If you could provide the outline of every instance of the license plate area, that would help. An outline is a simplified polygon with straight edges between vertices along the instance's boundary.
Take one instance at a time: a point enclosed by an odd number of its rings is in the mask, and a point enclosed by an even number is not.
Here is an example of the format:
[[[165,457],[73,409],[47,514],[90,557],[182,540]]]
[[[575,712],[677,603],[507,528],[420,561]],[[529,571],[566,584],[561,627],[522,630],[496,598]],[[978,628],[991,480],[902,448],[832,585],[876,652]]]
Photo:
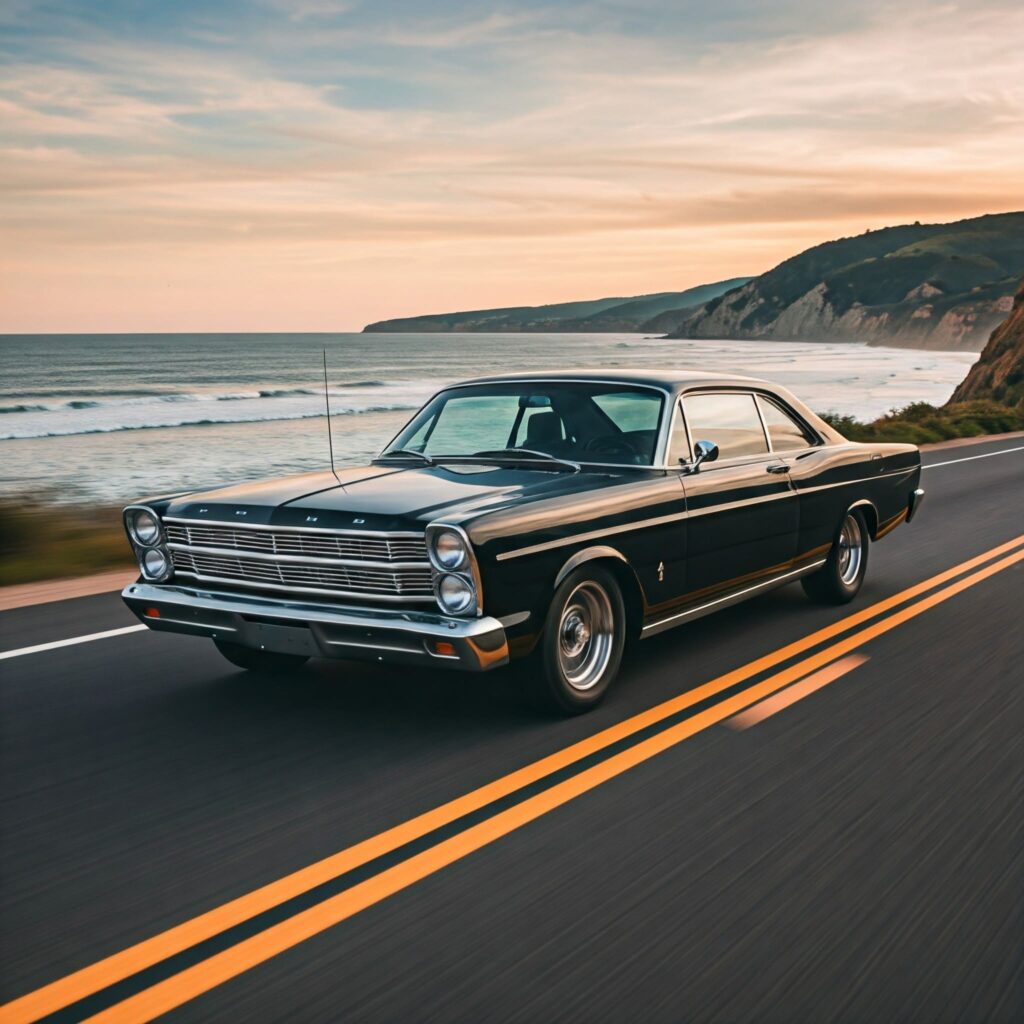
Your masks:
[[[263,623],[252,623],[250,627],[254,641],[260,647],[268,651],[312,657],[318,656],[320,652],[312,633],[308,627],[287,626]]]

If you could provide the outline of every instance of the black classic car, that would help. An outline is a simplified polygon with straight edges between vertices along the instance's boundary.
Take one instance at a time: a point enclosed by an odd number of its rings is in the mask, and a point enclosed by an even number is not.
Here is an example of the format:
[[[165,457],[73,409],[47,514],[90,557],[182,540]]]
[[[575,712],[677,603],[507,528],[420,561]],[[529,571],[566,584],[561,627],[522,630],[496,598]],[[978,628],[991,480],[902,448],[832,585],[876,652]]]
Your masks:
[[[384,663],[488,670],[528,656],[539,670],[522,674],[559,710],[578,713],[598,703],[616,676],[625,645],[796,580],[817,601],[843,603],[855,597],[864,578],[870,544],[913,517],[921,502],[919,451],[912,445],[851,443],[782,387],[754,379],[699,372],[604,371],[495,376],[453,385],[433,396],[371,464],[155,499],[125,508],[125,524],[142,572],[122,597],[150,628],[209,637],[229,662],[248,670],[282,672],[315,657],[359,658]]]

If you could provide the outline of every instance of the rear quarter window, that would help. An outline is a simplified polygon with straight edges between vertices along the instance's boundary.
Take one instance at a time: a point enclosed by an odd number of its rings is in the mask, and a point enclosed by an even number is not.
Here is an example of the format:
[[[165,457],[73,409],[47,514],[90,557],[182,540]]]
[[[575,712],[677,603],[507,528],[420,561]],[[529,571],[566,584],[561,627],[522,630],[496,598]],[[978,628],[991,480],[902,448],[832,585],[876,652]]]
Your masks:
[[[759,394],[757,398],[773,450],[777,452],[803,449],[815,443],[815,438],[796,420],[773,401]]]

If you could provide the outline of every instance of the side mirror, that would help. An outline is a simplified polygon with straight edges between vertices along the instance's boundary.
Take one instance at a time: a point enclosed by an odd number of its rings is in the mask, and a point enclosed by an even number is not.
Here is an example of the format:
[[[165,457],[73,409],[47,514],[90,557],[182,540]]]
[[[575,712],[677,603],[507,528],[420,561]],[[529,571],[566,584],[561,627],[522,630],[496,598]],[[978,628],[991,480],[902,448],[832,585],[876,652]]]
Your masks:
[[[716,443],[706,440],[700,440],[694,443],[694,456],[693,460],[689,465],[689,472],[696,472],[703,463],[717,460],[719,453],[719,449]]]

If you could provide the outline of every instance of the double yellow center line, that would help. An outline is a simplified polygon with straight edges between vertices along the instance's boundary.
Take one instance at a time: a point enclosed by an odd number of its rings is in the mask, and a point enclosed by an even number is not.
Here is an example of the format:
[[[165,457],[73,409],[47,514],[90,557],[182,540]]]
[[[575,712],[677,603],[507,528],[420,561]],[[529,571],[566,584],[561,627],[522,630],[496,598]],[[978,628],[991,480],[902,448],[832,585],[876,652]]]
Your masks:
[[[394,894],[705,729],[724,720],[980,582],[1024,560],[1024,534],[749,663],[388,830],[51,983],[0,1007],[1,1024],[35,1021],[76,1004],[250,920],[460,820],[611,747],[665,723],[686,710],[719,697],[715,703],[517,802],[330,896],[123,997],[111,992],[111,1003],[87,1019],[94,1021],[145,1021],[161,1015]],[[817,651],[741,691],[722,697],[729,690],[819,646]]]

